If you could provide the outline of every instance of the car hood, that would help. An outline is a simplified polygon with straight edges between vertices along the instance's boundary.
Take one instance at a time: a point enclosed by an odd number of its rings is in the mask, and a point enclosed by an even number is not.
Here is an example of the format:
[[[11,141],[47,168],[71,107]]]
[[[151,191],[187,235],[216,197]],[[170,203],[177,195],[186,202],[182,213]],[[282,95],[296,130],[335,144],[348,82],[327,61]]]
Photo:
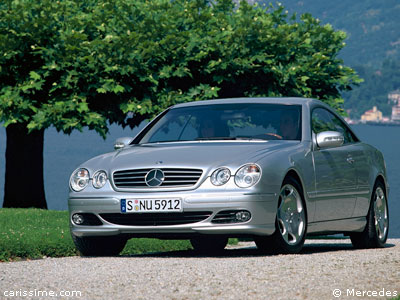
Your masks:
[[[84,164],[88,167],[94,169],[106,169],[110,172],[127,169],[154,168],[166,168],[170,167],[177,168],[193,168],[206,169],[224,166],[234,168],[246,163],[256,163],[260,158],[277,151],[298,145],[299,142],[293,141],[269,141],[257,142],[245,141],[241,142],[235,141],[225,141],[223,142],[187,142],[135,145],[110,153],[96,157]]]

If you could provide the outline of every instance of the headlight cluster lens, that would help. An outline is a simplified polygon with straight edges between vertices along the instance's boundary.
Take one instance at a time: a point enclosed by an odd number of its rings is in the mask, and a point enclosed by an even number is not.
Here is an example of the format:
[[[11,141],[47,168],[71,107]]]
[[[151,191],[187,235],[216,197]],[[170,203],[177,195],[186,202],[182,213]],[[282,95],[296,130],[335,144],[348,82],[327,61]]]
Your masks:
[[[103,187],[106,184],[107,180],[107,174],[106,172],[101,170],[102,171],[97,171],[93,176],[93,186],[98,189]]]
[[[71,176],[70,181],[70,185],[73,191],[79,192],[86,188],[89,183],[90,179],[89,171],[87,169],[81,168],[75,171]],[[106,183],[108,179],[107,174],[105,171],[101,170],[94,173],[92,183],[95,188],[99,189],[103,187]]]
[[[70,185],[73,190],[77,192],[82,191],[88,184],[90,179],[88,170],[82,168],[77,170],[72,174],[72,175],[70,179]]]
[[[255,185],[259,180],[261,176],[261,170],[259,166],[255,164],[250,164],[244,166],[239,169],[235,176],[235,181],[236,185],[242,188],[247,188]]]
[[[229,181],[231,174],[229,169],[225,168],[220,168],[213,172],[213,173],[211,176],[211,181],[213,185],[219,186],[223,185]]]

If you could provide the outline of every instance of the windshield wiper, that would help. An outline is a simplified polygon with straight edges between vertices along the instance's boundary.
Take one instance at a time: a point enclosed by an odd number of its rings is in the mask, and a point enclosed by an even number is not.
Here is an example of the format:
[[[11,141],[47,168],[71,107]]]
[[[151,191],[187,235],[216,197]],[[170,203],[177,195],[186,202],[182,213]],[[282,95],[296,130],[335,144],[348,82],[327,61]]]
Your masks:
[[[259,138],[249,137],[237,137],[234,139],[239,140],[247,140],[251,141],[253,140],[260,141],[266,141],[266,139]]]
[[[196,138],[196,140],[201,140],[199,141],[206,140],[250,140],[248,141],[252,140],[265,141],[265,139],[256,138],[248,137],[209,137],[207,138]]]
[[[206,140],[235,140],[238,138],[234,137],[208,137],[206,138],[196,138],[196,140],[201,140],[199,141]]]
[[[197,138],[194,140],[192,141],[204,141],[211,140],[209,141],[228,140],[245,140],[250,141],[254,140],[259,141],[267,141],[264,139],[248,137],[208,137],[206,138]],[[191,140],[169,140],[167,141],[155,141],[144,143],[142,144],[156,144],[165,143],[184,142],[191,142]]]

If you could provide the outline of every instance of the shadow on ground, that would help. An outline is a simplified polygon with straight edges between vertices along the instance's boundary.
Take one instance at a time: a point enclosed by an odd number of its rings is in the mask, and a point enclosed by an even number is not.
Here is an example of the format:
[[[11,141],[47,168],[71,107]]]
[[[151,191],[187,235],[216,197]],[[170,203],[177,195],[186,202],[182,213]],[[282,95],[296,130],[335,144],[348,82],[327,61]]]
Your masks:
[[[175,258],[206,257],[221,257],[225,258],[244,257],[269,256],[275,256],[272,254],[266,254],[259,251],[253,243],[244,243],[242,247],[238,248],[230,249],[226,249],[216,254],[212,254],[208,255],[199,253],[193,250],[187,250],[152,253],[120,256],[121,257],[171,257]],[[343,243],[342,241],[338,243],[333,242],[328,242],[324,240],[323,242],[319,243],[316,241],[309,244],[305,244],[302,250],[298,255],[308,255],[313,254],[330,252],[351,251],[364,251],[366,250],[355,249],[350,242]],[[388,243],[385,248],[395,247],[397,245]]]

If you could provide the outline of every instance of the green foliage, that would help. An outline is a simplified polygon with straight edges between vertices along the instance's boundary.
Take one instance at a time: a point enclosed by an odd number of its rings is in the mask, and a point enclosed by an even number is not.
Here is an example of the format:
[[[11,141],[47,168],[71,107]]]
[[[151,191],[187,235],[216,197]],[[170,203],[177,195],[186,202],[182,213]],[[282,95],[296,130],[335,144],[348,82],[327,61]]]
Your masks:
[[[348,0],[329,1],[313,0],[302,1],[296,0],[280,0],[290,13],[294,12],[301,13],[310,12],[315,18],[320,18],[322,23],[329,23],[335,28],[345,31],[348,35],[346,42],[346,46],[341,52],[340,56],[344,59],[345,63],[351,66],[366,65],[376,68],[386,59],[395,60],[400,60],[400,42],[398,29],[400,26],[399,16],[400,12],[399,0],[387,0],[383,1],[369,0],[358,1]],[[258,2],[262,3],[271,2],[268,0],[259,0]]]
[[[141,238],[137,239],[133,239],[129,240],[123,251],[119,255],[132,255],[153,253],[160,252],[166,252],[175,251],[188,250],[192,249],[192,247],[189,240],[166,240],[152,239]]]
[[[20,258],[40,258],[44,256],[54,257],[75,255],[77,254],[69,232],[68,213],[59,211],[51,211],[36,209],[0,209],[0,261],[5,261]]]
[[[288,11],[300,13],[308,12],[321,19],[321,24],[331,24],[335,28],[342,30],[347,33],[346,46],[340,53],[339,57],[343,58],[346,63],[353,67],[364,81],[361,85],[350,92],[342,94],[345,100],[344,105],[345,109],[350,111],[350,118],[359,119],[364,112],[375,106],[386,116],[390,116],[392,103],[388,103],[388,93],[400,88],[399,81],[400,43],[398,32],[400,7],[398,0],[375,1],[371,0],[359,1],[343,0],[330,2],[315,0],[302,1],[294,0],[280,0]],[[269,1],[259,0],[260,6]]]
[[[22,122],[31,130],[46,128],[52,125],[58,130],[68,133],[75,129],[81,130],[86,126],[105,136],[108,123],[136,125],[146,118],[150,118],[167,107],[176,103],[220,97],[263,96],[294,96],[319,98],[339,110],[344,106],[339,91],[346,90],[360,81],[354,71],[344,65],[337,55],[344,45],[345,33],[335,30],[329,25],[322,26],[319,21],[306,14],[298,20],[294,17],[289,18],[281,6],[264,8],[250,5],[244,0],[237,9],[231,0],[210,1],[126,0],[101,1],[91,0],[4,0],[0,4],[0,120],[5,125]],[[132,118],[125,118],[129,111]]]
[[[400,61],[390,61],[388,60],[383,62],[381,66],[377,69],[364,66],[359,66],[355,67],[358,73],[365,80],[364,83],[349,93],[344,93],[345,103],[345,108],[351,110],[350,116],[355,119],[360,119],[360,116],[366,111],[372,109],[373,106],[377,106],[380,111],[386,116],[391,116],[393,103],[389,103],[388,95],[389,93],[400,89]]]
[[[37,209],[22,209],[4,208],[0,210],[0,261],[6,261],[22,259],[33,259],[45,257],[60,257],[78,255],[70,235],[68,220],[68,212],[64,211],[53,211]],[[176,241],[172,240],[144,239],[130,239],[120,255],[132,255],[159,252],[187,250],[192,248],[188,240]],[[237,239],[231,239],[229,244],[237,244]]]

